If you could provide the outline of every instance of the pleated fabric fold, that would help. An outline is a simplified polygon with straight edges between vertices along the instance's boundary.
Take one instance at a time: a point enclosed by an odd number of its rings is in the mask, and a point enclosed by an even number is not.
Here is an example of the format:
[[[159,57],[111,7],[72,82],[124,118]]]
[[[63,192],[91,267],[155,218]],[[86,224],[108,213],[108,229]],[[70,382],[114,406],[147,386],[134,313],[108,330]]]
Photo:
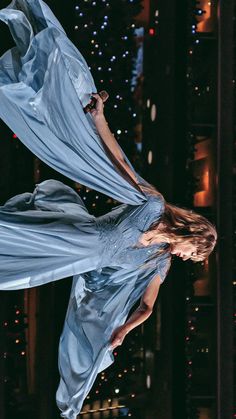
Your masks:
[[[68,38],[64,30],[47,5],[41,0],[13,0],[8,7],[0,11],[0,19],[7,24],[16,43],[16,47],[9,50],[0,58],[0,116],[19,138],[36,156],[59,172],[72,179],[109,196],[119,201],[133,205],[142,204],[146,199],[145,195],[128,174],[124,173],[112,153],[104,144],[96,129],[92,116],[84,113],[83,108],[90,100],[91,92],[97,92],[92,75],[83,56]],[[132,166],[125,155],[127,163]]]
[[[23,193],[12,198],[0,207],[0,277],[0,290],[13,290],[34,287],[90,270],[97,269],[100,264],[103,249],[99,232],[96,228],[96,218],[88,212],[82,200],[76,192],[61,182],[53,180],[49,180],[37,185],[33,193]]]

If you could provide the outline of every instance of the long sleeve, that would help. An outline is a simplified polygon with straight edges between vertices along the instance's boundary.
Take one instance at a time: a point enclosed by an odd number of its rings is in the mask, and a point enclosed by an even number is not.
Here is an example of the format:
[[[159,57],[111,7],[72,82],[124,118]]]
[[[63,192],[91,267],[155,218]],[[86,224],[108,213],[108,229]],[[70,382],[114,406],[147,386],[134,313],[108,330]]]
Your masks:
[[[9,50],[0,58],[0,116],[25,145],[37,156],[51,167],[73,180],[83,184],[127,204],[136,205],[144,203],[146,199],[145,195],[132,179],[128,178],[122,173],[116,160],[108,154],[94,124],[91,114],[84,114],[83,107],[89,102],[90,94],[97,91],[94,81],[87,64],[82,55],[69,39],[60,24],[46,4],[41,0],[13,0],[8,7],[0,11],[0,19],[7,23],[17,46]]]

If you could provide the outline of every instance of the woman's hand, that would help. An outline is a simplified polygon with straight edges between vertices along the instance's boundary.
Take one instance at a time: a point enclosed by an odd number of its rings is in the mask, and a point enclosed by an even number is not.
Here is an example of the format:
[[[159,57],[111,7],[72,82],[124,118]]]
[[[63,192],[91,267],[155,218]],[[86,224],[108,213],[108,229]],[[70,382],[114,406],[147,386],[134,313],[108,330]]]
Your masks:
[[[118,346],[122,345],[123,341],[125,337],[128,332],[127,327],[124,325],[117,327],[113,332],[111,336],[110,341],[112,349],[114,349]]]
[[[94,121],[95,123],[100,120],[104,118],[105,118],[104,115],[103,111],[104,107],[104,103],[107,99],[109,97],[102,99],[100,95],[96,93],[92,93],[91,96],[97,99],[96,106],[95,108],[91,109],[91,111],[90,112],[94,119]]]

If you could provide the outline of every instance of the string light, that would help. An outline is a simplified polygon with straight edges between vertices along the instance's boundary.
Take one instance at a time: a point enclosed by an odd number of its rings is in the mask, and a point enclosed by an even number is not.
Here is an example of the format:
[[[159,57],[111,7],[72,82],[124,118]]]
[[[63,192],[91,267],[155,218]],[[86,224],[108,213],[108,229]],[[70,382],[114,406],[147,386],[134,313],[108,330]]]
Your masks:
[[[202,338],[200,328],[202,322],[198,322],[202,312],[200,305],[195,303],[194,288],[195,272],[191,264],[187,268],[187,272],[188,278],[185,297],[186,303],[186,322],[184,339],[185,349],[185,372],[186,378],[185,383],[186,405],[186,419],[196,419],[198,416],[198,409],[193,407],[192,398],[195,386],[195,372],[198,367],[197,362],[201,362],[200,358],[209,356],[209,348],[203,346],[197,349],[198,337]],[[197,134],[193,132],[192,125],[194,122],[195,114],[199,114],[200,109],[196,106],[192,107],[192,101],[194,97],[201,97],[210,93],[210,86],[204,86],[205,80],[199,77],[198,66],[201,63],[205,49],[199,46],[205,42],[205,38],[199,38],[198,31],[198,23],[203,20],[202,16],[206,12],[201,8],[196,9],[195,4],[189,14],[188,29],[189,27],[189,42],[187,50],[187,65],[186,82],[188,89],[188,102],[190,106],[188,108],[188,120],[189,132],[187,133],[188,147],[188,154],[187,158],[190,162],[194,162],[194,146],[197,141]],[[193,205],[196,186],[194,186],[193,165],[186,162],[187,175],[191,182],[189,182],[186,194],[186,202],[189,202],[189,206]],[[197,83],[200,79],[204,84]],[[207,5],[211,5],[210,1]]]

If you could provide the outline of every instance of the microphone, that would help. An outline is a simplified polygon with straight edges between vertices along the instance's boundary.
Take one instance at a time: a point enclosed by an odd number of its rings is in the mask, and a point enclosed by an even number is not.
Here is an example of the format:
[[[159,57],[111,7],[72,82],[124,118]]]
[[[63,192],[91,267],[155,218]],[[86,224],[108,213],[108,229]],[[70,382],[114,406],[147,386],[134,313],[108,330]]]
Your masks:
[[[91,97],[91,101],[83,108],[85,114],[86,113],[90,112],[92,109],[96,108],[96,104],[97,100],[95,97]],[[102,91],[98,93],[101,98],[102,98],[103,102],[104,102],[108,99],[109,95],[106,90],[102,90]]]

